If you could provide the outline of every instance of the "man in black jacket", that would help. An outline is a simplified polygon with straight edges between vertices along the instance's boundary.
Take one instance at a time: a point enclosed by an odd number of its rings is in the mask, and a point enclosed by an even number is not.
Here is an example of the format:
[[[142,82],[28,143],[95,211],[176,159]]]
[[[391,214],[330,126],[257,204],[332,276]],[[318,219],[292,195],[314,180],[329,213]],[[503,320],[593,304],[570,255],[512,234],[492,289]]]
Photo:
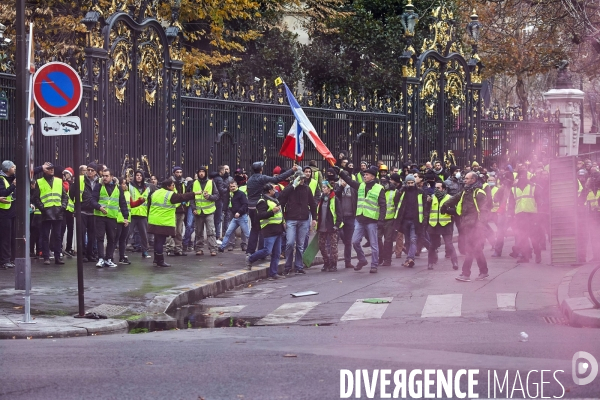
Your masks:
[[[50,250],[54,251],[55,263],[59,265],[64,264],[60,256],[61,248],[61,236],[60,236],[62,225],[63,213],[67,206],[68,202],[68,195],[62,184],[62,180],[54,176],[54,166],[51,164],[45,164],[43,172],[43,177],[38,180],[38,185],[32,200],[35,207],[41,211],[42,215],[42,243],[44,262],[45,266],[50,264]],[[61,190],[61,198],[60,205],[48,206],[47,198],[48,199],[47,195],[40,196],[40,192],[42,191],[41,184],[43,184],[47,187],[52,188],[57,184],[57,180]]]
[[[352,238],[354,230],[357,207],[357,191],[346,183],[343,179],[339,179],[339,184],[337,189],[335,192],[337,198],[339,198],[343,224],[342,228],[339,232],[344,246],[344,254],[345,268],[353,268],[351,263],[352,251]]]
[[[279,200],[284,210],[286,237],[286,248],[285,253],[286,259],[284,275],[288,275],[291,271],[294,263],[296,274],[304,274],[302,258],[305,250],[305,240],[310,228],[310,223],[309,216],[312,216],[312,227],[316,227],[316,206],[315,199],[308,185],[309,178],[298,176],[291,185],[288,185],[284,191],[280,193]],[[295,250],[295,264],[294,261],[294,248]]]
[[[110,257],[113,255],[115,246],[115,237],[117,229],[117,218],[118,210],[115,210],[114,199],[117,195],[113,195],[114,191],[118,191],[118,207],[124,219],[125,227],[129,222],[129,211],[123,190],[119,187],[118,180],[114,178],[111,169],[104,169],[102,172],[102,183],[95,186],[90,201],[94,210],[95,220],[96,238],[98,250],[98,262],[95,267],[101,268],[105,267],[114,268],[117,266]],[[104,251],[104,239],[105,235],[107,243],[106,248],[106,254]],[[105,260],[105,253],[107,258]]]
[[[474,172],[470,172],[465,175],[464,187],[462,191],[451,198],[444,203],[440,210],[442,213],[447,214],[452,207],[456,207],[456,212],[461,218],[461,225],[459,229],[459,235],[465,235],[465,247],[466,255],[462,269],[462,274],[454,279],[464,282],[470,282],[471,265],[474,259],[476,259],[480,272],[476,280],[482,280],[489,276],[488,273],[487,263],[483,251],[486,235],[486,229],[485,224],[488,218],[489,206],[486,193],[482,188],[482,184],[478,180],[477,176]]]
[[[414,265],[414,259],[418,249],[417,245],[419,236],[423,234],[424,221],[426,220],[426,196],[421,188],[417,187],[415,178],[411,173],[405,177],[405,185],[400,193],[400,198],[395,218],[395,227],[396,231],[402,231],[408,244],[408,251],[407,258],[403,266],[411,269]]]
[[[264,240],[264,247],[257,251],[253,254],[246,257],[246,266],[249,271],[252,267],[252,263],[260,259],[265,259],[270,253],[271,257],[268,280],[274,280],[286,277],[278,274],[278,267],[281,250],[281,236],[283,232],[283,216],[281,206],[275,196],[275,191],[272,184],[267,183],[263,188],[263,195],[257,203],[256,209],[259,222]]]
[[[168,244],[165,246],[167,251],[167,256],[187,256],[182,246],[184,232],[187,213],[187,202],[182,202],[177,205],[176,212],[176,218],[175,237],[168,240]],[[175,184],[174,192],[178,194],[184,194],[187,190],[183,176],[183,172],[181,166],[175,166],[172,171],[173,173],[172,179]]]
[[[256,250],[261,230],[260,227],[260,223],[257,214],[256,206],[262,195],[264,186],[268,183],[275,184],[288,179],[298,168],[296,165],[289,170],[280,175],[270,177],[262,174],[264,162],[260,161],[252,164],[253,175],[247,180],[247,190],[249,214],[251,229],[246,252],[248,254],[253,254]]]
[[[228,210],[231,214],[232,218],[227,229],[226,233],[223,238],[222,244],[218,248],[219,252],[224,252],[224,250],[228,245],[230,241],[235,242],[235,236],[231,237],[239,226],[245,236],[249,237],[248,214],[248,203],[246,194],[243,191],[239,190],[236,182],[232,181],[229,185],[229,197]],[[234,247],[230,247],[231,250]]]
[[[91,162],[86,169],[87,171],[83,179],[84,185],[84,189],[81,193],[81,216],[84,229],[83,233],[87,239],[83,262],[93,262],[97,261],[95,254],[97,254],[95,231],[94,209],[92,206],[91,201],[92,193],[95,187],[99,185],[97,172],[99,169],[101,174],[101,167]]]
[[[383,226],[385,221],[386,205],[385,192],[382,186],[375,181],[378,173],[376,167],[371,167],[363,172],[363,183],[355,182],[348,173],[335,167],[340,177],[350,186],[358,191],[356,218],[355,227],[352,240],[352,243],[357,255],[359,261],[354,270],[358,271],[368,264],[360,243],[366,235],[370,243],[372,253],[371,254],[372,259],[370,273],[377,273],[378,262],[379,258],[379,250],[377,238],[377,233],[378,225]]]
[[[4,199],[4,202],[0,203],[0,230],[3,234],[0,234],[0,269],[14,268],[15,251],[16,247],[15,234],[15,218],[16,216],[14,204],[14,196],[16,193],[16,187],[15,176],[16,166],[11,160],[2,161],[2,168],[0,172],[0,197]]]

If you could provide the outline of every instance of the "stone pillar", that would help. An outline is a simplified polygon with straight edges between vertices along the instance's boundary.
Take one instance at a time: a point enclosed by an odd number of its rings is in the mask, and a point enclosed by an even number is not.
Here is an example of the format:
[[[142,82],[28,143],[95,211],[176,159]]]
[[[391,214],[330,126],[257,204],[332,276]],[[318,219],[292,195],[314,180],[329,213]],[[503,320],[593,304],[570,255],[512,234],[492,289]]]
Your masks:
[[[552,111],[559,110],[559,120],[563,127],[559,139],[559,156],[570,156],[578,154],[580,131],[580,106],[581,102],[584,98],[584,92],[580,90],[571,88],[563,88],[559,89],[553,89],[543,94],[544,98],[550,103]]]

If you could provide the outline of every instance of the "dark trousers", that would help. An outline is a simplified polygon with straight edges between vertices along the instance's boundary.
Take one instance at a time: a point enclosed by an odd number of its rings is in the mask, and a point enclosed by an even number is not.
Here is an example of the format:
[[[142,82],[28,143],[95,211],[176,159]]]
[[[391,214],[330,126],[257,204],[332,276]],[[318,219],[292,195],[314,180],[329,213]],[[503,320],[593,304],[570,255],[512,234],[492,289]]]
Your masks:
[[[471,267],[474,259],[476,260],[480,273],[488,274],[487,263],[483,251],[485,240],[485,228],[481,227],[474,227],[470,226],[468,227],[462,226],[463,231],[460,235],[464,236],[465,242],[465,258],[462,269],[462,275],[469,277],[471,273]]]
[[[96,236],[95,225],[95,216],[81,213],[81,216],[84,228],[82,232],[78,234],[87,236],[87,241],[85,251],[85,255],[88,259],[92,259],[94,256],[94,245]],[[81,240],[84,242],[86,240]]]
[[[344,225],[342,226],[341,230],[338,231],[344,245],[344,257],[345,265],[350,265],[352,256],[352,237],[354,232],[355,220],[355,216],[344,216],[343,221]]]
[[[125,252],[127,243],[127,239],[129,235],[129,225],[125,227],[123,223],[118,223],[116,233],[115,240],[118,241],[119,251],[119,255],[121,261],[125,256]],[[112,253],[111,256],[112,259]]]
[[[500,214],[497,214],[496,225],[497,226],[496,237],[494,248],[496,254],[501,255],[503,250],[504,242],[506,236],[506,232],[509,226],[509,222],[510,220],[508,216],[504,213]]]
[[[44,259],[49,259],[50,251],[53,251],[55,259],[60,258],[61,246],[61,238],[60,234],[62,226],[62,220],[49,220],[42,222],[42,250]]]
[[[461,236],[462,228],[462,221],[460,217],[461,216],[459,216],[455,218],[455,224],[459,234],[458,238],[458,242],[457,244],[458,250],[461,255],[465,255],[466,253],[466,235],[462,234]]]
[[[223,238],[222,237],[222,232],[221,230],[223,218],[223,204],[220,200],[214,203],[216,208],[214,219],[215,229],[215,235],[217,239]]]
[[[249,209],[249,215],[251,224],[251,228],[250,235],[248,239],[248,244],[246,252],[248,254],[253,254],[256,250],[257,246],[262,249],[264,246],[264,242],[261,234],[260,233],[260,222],[257,216],[257,209]]]
[[[164,250],[164,247],[167,237],[166,235],[154,234],[154,249],[155,255],[162,255]]]
[[[9,218],[5,219],[0,219],[0,265],[7,263],[14,260],[16,252],[15,223],[15,218]]]
[[[73,239],[74,217],[74,213],[66,211],[63,214],[63,221],[61,229],[61,247],[62,245],[62,238],[64,237],[65,231],[67,235],[66,240],[66,251],[73,251]]]
[[[98,250],[98,257],[105,259],[104,253],[108,257],[112,257],[114,252],[115,244],[115,239],[117,228],[117,224],[116,219],[105,217],[96,216],[95,221],[96,239]],[[104,251],[104,238],[106,235],[106,242],[107,240],[106,249],[106,254]]]
[[[531,258],[532,252],[532,246],[534,254],[539,255],[541,252],[539,244],[536,221],[537,217],[537,213],[520,213],[515,215],[516,234],[515,241],[517,249],[521,256],[527,259]]]
[[[384,229],[378,228],[378,243],[380,251],[379,256],[379,262],[381,263],[384,261],[391,261],[393,244],[394,240],[396,236],[394,229],[394,221],[396,221],[392,219],[387,221],[386,219]]]
[[[428,264],[436,264],[438,261],[438,256],[437,251],[441,244],[441,239],[442,237],[444,242],[445,248],[445,253],[450,256],[451,260],[453,266],[458,264],[457,255],[452,240],[453,234],[443,235],[429,233],[430,241],[430,246],[428,254]]]
[[[32,214],[30,221],[30,253],[37,256],[42,250],[41,239],[41,216]]]

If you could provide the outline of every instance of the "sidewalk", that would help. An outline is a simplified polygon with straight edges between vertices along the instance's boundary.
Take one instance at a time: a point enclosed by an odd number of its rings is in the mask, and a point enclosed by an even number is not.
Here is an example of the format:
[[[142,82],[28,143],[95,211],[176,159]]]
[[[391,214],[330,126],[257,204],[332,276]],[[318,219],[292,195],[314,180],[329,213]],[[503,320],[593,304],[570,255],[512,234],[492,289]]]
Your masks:
[[[127,329],[127,320],[111,318],[121,315],[138,315],[152,314],[156,316],[186,304],[191,304],[209,296],[214,296],[248,282],[267,278],[268,260],[254,264],[252,271],[245,270],[245,255],[238,246],[235,251],[220,253],[212,258],[209,253],[201,257],[189,252],[187,257],[165,257],[171,268],[159,268],[154,266],[151,259],[141,259],[141,253],[127,252],[132,265],[120,265],[116,268],[96,268],[94,263],[84,263],[84,290],[86,312],[95,312],[110,318],[96,320],[72,318],[78,313],[77,278],[76,259],[65,259],[66,264],[61,266],[55,265],[43,266],[43,260],[32,260],[31,314],[36,324],[17,324],[23,317],[24,291],[14,291],[14,270],[0,270],[0,338],[55,337],[81,336],[112,332],[119,333]],[[312,265],[322,264],[322,258],[318,255]],[[280,260],[279,269],[283,270],[284,260]],[[365,248],[367,256],[371,251]]]
[[[600,309],[594,308],[594,304],[589,300],[588,287],[588,279],[591,272],[599,263],[587,263],[582,266],[571,271],[564,276],[558,288],[557,296],[559,307],[571,326],[582,327],[600,327]],[[594,280],[600,283],[600,275]],[[598,286],[597,290],[600,290]]]

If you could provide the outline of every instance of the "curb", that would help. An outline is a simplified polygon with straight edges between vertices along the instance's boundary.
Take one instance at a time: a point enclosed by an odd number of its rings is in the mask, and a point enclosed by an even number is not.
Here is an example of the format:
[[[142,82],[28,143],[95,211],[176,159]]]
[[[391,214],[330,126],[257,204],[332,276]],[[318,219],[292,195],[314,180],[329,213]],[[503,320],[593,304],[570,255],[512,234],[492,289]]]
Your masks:
[[[569,297],[569,288],[573,277],[581,267],[577,267],[564,275],[557,289],[557,297],[559,308],[567,320],[570,326],[577,327],[591,327],[600,328],[600,309],[595,308],[592,302],[587,297]]]
[[[76,319],[73,317],[35,317],[35,324],[18,324],[23,315],[12,315],[8,316],[0,316],[0,339],[22,339],[45,338],[60,338],[84,336],[94,336],[100,334],[127,333],[128,325],[126,320],[110,319],[99,320],[81,319]]]
[[[267,261],[254,266],[251,271],[244,269],[236,270],[225,273],[188,285],[178,287],[168,290],[157,296],[152,300],[144,312],[158,314],[170,312],[181,306],[195,303],[207,297],[213,297],[244,284],[268,277],[269,263],[271,262]],[[317,256],[310,267],[324,263],[322,257]],[[278,271],[283,272],[285,260],[280,260]],[[338,261],[343,261],[344,257],[338,257]],[[371,255],[365,252],[366,257]],[[351,258],[355,259],[356,255]]]

